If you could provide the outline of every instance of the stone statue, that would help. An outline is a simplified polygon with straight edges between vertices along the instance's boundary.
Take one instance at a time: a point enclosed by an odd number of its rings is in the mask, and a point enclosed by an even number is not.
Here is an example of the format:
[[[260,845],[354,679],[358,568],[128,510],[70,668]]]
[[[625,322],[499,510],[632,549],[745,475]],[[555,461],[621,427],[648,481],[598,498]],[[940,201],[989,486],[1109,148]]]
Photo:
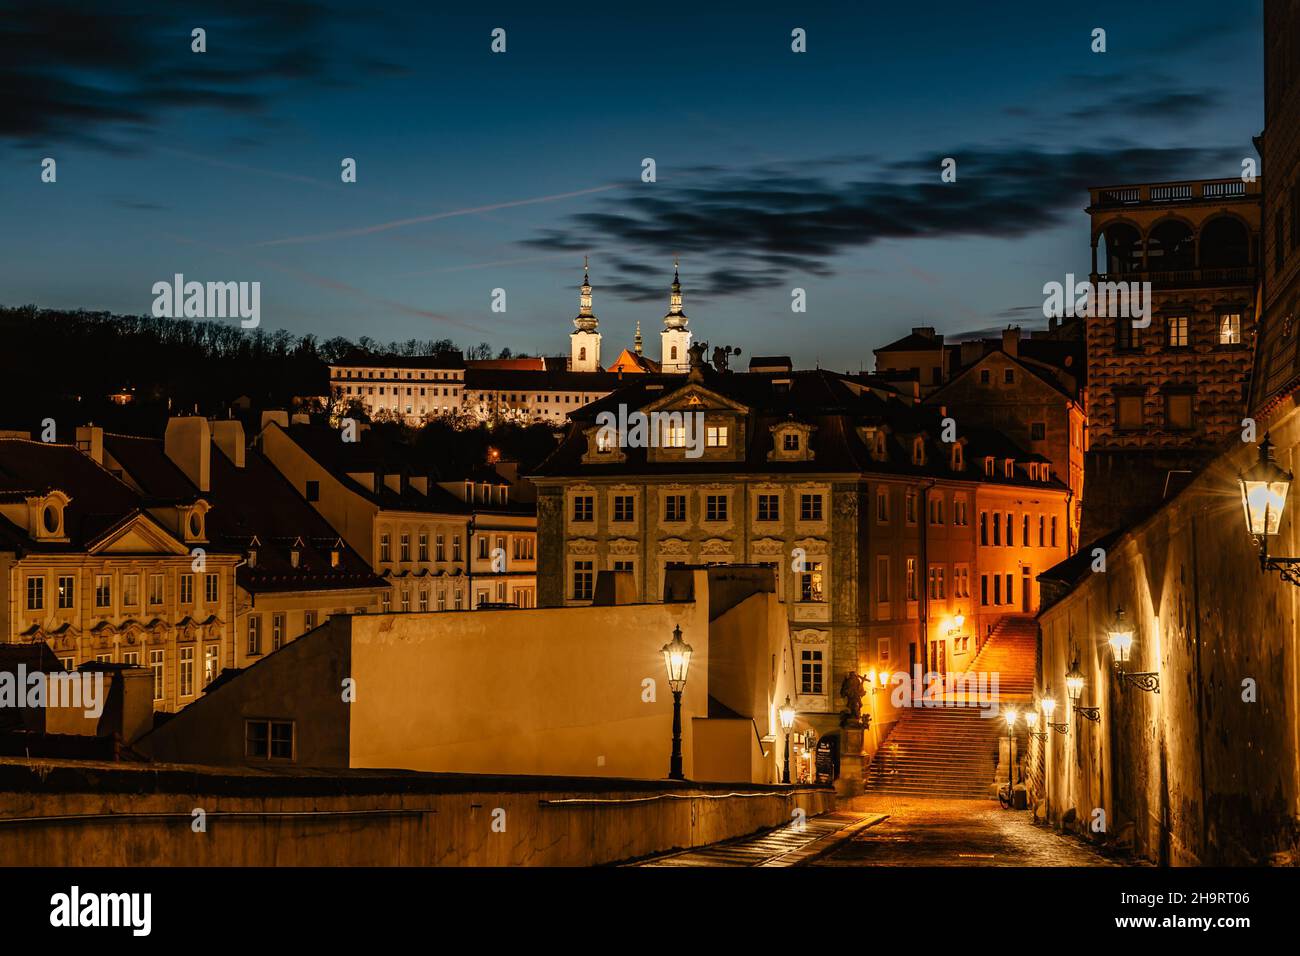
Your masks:
[[[839,694],[846,699],[848,721],[855,722],[860,722],[862,718],[862,702],[865,695],[865,684],[861,676],[851,670],[842,681]]]
[[[708,342],[697,342],[690,346],[688,350],[690,357],[689,364],[692,369],[704,366],[704,354],[708,347]]]
[[[728,371],[728,358],[729,352],[726,347],[714,347],[712,362],[716,371],[722,373]]]

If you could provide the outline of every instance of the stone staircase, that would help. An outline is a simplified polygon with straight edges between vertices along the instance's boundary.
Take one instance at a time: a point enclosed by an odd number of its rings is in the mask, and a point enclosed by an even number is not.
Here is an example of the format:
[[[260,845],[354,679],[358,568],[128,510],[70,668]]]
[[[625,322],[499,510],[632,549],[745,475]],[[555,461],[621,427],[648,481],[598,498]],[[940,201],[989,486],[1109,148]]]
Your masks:
[[[1016,704],[1026,704],[1032,701],[1036,668],[1038,624],[1032,616],[1009,615],[1003,617],[968,668],[968,672],[994,674],[999,674],[999,693],[1001,701]]]
[[[1006,723],[999,717],[986,717],[980,707],[915,707],[902,711],[902,716],[864,771],[864,790],[868,793],[884,793],[918,797],[995,798],[998,773],[996,759],[1000,738],[1006,735]],[[999,674],[999,716],[1004,702],[1022,706],[1032,700],[1036,662],[1037,624],[1032,617],[1008,616],[1001,620],[967,671]]]

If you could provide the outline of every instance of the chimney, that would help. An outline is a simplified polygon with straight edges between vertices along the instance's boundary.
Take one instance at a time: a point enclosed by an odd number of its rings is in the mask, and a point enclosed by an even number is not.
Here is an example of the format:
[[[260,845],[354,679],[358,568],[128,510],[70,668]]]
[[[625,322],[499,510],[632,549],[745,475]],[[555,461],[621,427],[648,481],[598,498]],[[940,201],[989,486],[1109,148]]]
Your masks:
[[[89,424],[85,426],[78,426],[76,430],[76,447],[99,465],[103,465],[103,428]]]
[[[265,429],[269,423],[274,422],[283,428],[287,429],[289,425],[289,417],[287,411],[281,410],[267,410],[262,412],[261,419],[261,428]]]
[[[205,418],[196,416],[170,417],[165,431],[164,448],[166,454],[202,493],[210,492],[210,459],[212,438],[209,423]]]
[[[243,468],[245,464],[245,437],[242,424],[239,420],[232,419],[228,420],[219,420],[212,423],[213,439],[218,447],[234,464],[238,468]]]
[[[935,327],[913,327],[911,331],[915,335],[930,339],[936,339]]]
[[[1006,329],[1002,331],[1002,351],[1012,357],[1018,357],[1018,345],[1020,337],[1020,329],[1016,327]]]
[[[961,368],[966,368],[978,361],[983,357],[984,349],[984,344],[982,340],[974,340],[960,342],[960,356],[959,360]]]

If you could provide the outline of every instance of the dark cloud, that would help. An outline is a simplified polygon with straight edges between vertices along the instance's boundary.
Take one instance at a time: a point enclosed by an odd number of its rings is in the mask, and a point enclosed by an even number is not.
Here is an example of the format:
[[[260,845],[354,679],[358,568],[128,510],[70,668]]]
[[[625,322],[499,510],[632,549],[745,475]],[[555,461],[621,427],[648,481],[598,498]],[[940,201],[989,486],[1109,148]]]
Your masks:
[[[1160,89],[1117,93],[1092,104],[1068,112],[1069,119],[1086,122],[1102,121],[1119,122],[1129,120],[1182,122],[1204,116],[1221,102],[1221,94],[1211,89],[1190,90]]]
[[[334,84],[358,71],[371,74],[390,72],[392,66],[377,60],[350,63],[327,56],[327,32],[338,18],[325,7],[309,0],[270,3],[259,0],[221,0],[215,3],[179,0],[165,4],[120,0],[96,7],[59,0],[15,0],[0,18],[0,138],[26,144],[72,142],[124,150],[156,128],[166,112],[200,108],[262,118],[276,95],[294,83]],[[207,53],[191,52],[191,32],[196,26],[207,30]]]
[[[601,272],[611,269],[601,288],[635,300],[657,300],[665,295],[667,269],[673,254],[698,255],[713,268],[708,273],[691,272],[688,292],[720,295],[797,284],[798,276],[834,274],[837,255],[883,240],[970,237],[1017,238],[1058,225],[1087,205],[1088,187],[1123,182],[1159,181],[1235,168],[1236,152],[1224,148],[1158,148],[1124,145],[1051,152],[1036,148],[969,149],[952,153],[958,164],[957,183],[940,182],[940,156],[918,156],[860,172],[860,177],[777,175],[769,168],[684,175],[603,196],[594,210],[572,215],[560,225],[525,241],[526,245],[554,250],[616,249],[615,256],[602,252]],[[815,162],[797,165],[802,171],[819,166]]]

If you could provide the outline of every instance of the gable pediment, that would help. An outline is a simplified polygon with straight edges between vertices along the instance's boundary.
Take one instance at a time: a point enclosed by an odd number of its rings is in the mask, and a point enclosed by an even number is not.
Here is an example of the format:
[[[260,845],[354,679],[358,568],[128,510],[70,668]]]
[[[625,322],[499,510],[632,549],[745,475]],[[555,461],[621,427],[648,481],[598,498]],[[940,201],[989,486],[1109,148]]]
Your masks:
[[[725,397],[697,383],[690,383],[659,398],[643,407],[643,412],[664,411],[696,412],[711,411],[730,411],[739,414],[747,414],[749,410],[747,406]]]
[[[153,554],[186,555],[190,550],[156,522],[144,514],[136,514],[89,544],[87,551],[91,554]]]

